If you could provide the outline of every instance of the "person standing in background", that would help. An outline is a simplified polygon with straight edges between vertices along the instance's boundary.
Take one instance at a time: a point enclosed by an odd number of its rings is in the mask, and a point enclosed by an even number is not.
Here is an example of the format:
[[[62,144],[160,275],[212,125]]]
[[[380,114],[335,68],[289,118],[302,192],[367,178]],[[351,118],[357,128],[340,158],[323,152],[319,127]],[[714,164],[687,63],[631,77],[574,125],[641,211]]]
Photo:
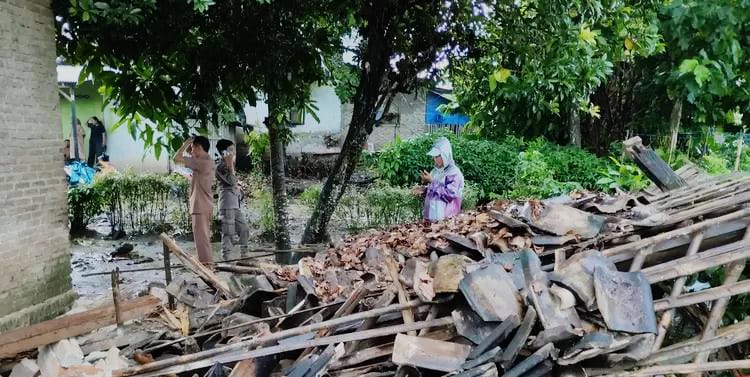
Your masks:
[[[434,166],[431,172],[424,171],[420,173],[422,181],[427,185],[424,202],[423,213],[424,219],[434,222],[455,216],[460,213],[464,186],[464,177],[454,160],[450,141],[444,137],[439,137],[427,154],[433,158]]]
[[[215,172],[215,166],[209,155],[210,143],[205,136],[196,136],[185,141],[177,151],[174,158],[175,163],[186,167],[192,170],[189,201],[192,223],[192,227],[195,245],[199,260],[212,270],[213,254],[210,241],[210,225],[213,212],[213,193],[212,189]]]
[[[85,155],[84,148],[85,132],[81,124],[80,119],[76,119],[76,143],[71,142],[74,140],[73,133],[73,129],[71,128],[70,136],[69,140],[70,142],[69,159],[77,158],[79,159],[83,159]],[[77,155],[75,149],[75,148],[79,149]]]
[[[88,147],[89,148],[87,162],[90,167],[94,167],[99,156],[100,156],[105,152],[107,139],[106,134],[106,130],[102,122],[95,116],[93,116],[87,121],[87,125],[91,130]]]
[[[219,213],[222,225],[222,232],[221,236],[222,244],[222,251],[224,259],[229,259],[229,255],[233,248],[233,238],[239,233],[239,240],[241,255],[244,257],[247,251],[249,235],[249,229],[246,221],[241,211],[240,203],[242,194],[235,171],[235,147],[232,141],[226,139],[222,139],[217,142],[216,147],[220,155],[216,165],[216,177],[219,187]]]

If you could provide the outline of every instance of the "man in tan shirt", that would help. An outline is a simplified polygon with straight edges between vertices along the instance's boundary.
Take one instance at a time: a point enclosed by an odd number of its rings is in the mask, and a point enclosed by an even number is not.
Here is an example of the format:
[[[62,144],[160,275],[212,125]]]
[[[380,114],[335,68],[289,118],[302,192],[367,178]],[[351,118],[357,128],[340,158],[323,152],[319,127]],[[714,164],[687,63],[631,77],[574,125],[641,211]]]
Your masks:
[[[209,155],[210,144],[208,139],[203,136],[195,136],[184,143],[176,153],[174,160],[177,164],[183,165],[192,170],[192,176],[190,188],[190,198],[189,202],[192,219],[192,226],[195,244],[199,260],[205,264],[210,264],[213,260],[213,254],[210,242],[210,225],[213,212],[213,193],[212,189],[215,173],[215,166]]]

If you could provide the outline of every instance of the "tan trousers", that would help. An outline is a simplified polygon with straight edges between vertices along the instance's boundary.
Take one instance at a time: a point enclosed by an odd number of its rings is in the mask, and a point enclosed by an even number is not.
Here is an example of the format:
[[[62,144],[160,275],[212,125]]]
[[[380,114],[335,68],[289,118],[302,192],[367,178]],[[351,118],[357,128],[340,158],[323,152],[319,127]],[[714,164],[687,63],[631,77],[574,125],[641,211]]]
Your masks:
[[[209,213],[201,214],[192,214],[192,226],[195,245],[199,260],[203,263],[209,263],[213,262],[213,254],[210,241],[210,228],[211,214]]]

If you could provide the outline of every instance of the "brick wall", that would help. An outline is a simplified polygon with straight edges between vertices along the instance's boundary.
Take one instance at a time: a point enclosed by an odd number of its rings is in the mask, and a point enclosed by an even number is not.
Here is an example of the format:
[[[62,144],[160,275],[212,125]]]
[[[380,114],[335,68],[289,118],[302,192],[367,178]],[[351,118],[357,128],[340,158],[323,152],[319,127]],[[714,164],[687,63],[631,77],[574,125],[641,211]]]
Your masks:
[[[380,150],[384,146],[394,140],[396,135],[403,139],[407,139],[426,132],[425,121],[425,96],[423,92],[419,94],[398,94],[393,100],[389,113],[398,113],[400,118],[399,124],[382,124],[374,129],[367,142],[372,144],[375,150]],[[342,141],[346,134],[352,114],[353,104],[344,104],[342,107]]]
[[[67,310],[74,296],[71,290],[69,242],[67,237],[65,207],[66,200],[64,174],[62,168],[62,132],[59,125],[58,102],[55,67],[55,35],[53,19],[48,0],[0,0],[0,142],[0,167],[0,276],[0,331],[53,317]]]

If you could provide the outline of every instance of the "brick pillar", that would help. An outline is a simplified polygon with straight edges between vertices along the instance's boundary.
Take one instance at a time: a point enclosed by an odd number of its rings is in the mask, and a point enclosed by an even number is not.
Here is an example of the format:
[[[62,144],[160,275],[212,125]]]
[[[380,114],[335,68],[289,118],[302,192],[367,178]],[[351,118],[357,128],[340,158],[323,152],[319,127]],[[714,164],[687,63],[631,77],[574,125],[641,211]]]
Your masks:
[[[70,278],[70,251],[66,225],[66,193],[62,157],[62,134],[57,106],[59,100],[56,81],[55,56],[55,30],[49,0],[0,0],[0,168],[0,276],[0,332],[57,316],[67,310],[74,298]]]

